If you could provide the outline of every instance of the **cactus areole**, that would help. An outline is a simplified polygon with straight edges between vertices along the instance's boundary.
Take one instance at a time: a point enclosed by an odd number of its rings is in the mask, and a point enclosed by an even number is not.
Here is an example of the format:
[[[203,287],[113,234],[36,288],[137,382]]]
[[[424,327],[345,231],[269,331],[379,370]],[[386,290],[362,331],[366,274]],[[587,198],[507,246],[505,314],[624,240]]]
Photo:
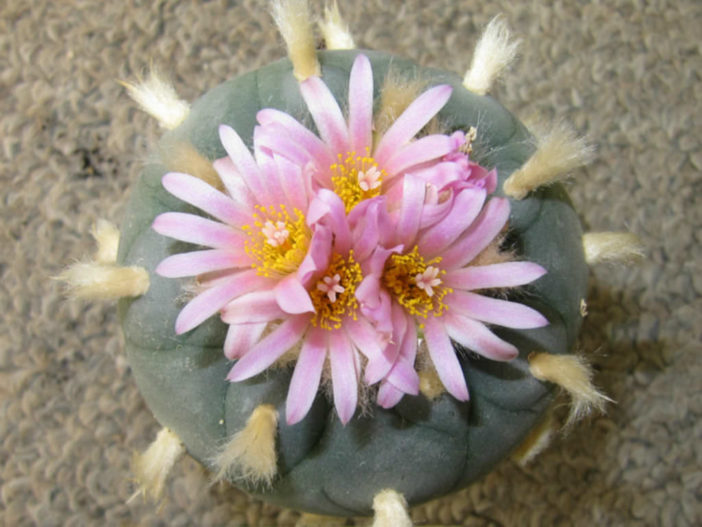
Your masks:
[[[321,514],[345,516],[370,514],[374,495],[387,487],[402,493],[411,506],[459,490],[486,473],[521,443],[552,403],[553,387],[529,374],[527,357],[532,351],[569,354],[579,330],[588,273],[583,254],[580,224],[564,189],[558,183],[535,191],[519,202],[503,196],[501,183],[535,151],[528,130],[493,98],[469,93],[456,76],[377,51],[320,51],[321,77],[299,83],[287,58],[219,85],[194,103],[186,120],[162,138],[159,161],[147,165],[133,190],[122,228],[118,264],[144,266],[151,276],[151,287],[141,298],[120,300],[120,312],[128,358],[139,388],[158,421],[176,433],[192,456],[211,468],[218,452],[261,404],[273,405],[280,415],[276,436],[277,472],[269,483],[231,473],[232,482],[254,495],[278,505]],[[383,129],[369,126],[381,110],[381,89],[389,71],[396,77],[423,81],[413,106]],[[170,162],[184,144],[213,164],[223,181],[219,193],[183,173],[189,171]],[[493,215],[505,214],[488,240],[468,240],[483,236]],[[436,394],[419,388],[426,373],[442,387]],[[465,133],[477,129],[468,166]],[[208,221],[201,229],[195,215]]]

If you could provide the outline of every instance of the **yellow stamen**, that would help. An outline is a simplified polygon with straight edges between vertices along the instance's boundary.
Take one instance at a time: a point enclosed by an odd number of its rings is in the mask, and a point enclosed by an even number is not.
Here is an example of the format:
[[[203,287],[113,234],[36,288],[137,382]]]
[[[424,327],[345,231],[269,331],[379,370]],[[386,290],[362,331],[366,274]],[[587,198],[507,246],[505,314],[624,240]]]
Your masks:
[[[444,314],[448,307],[443,301],[444,296],[454,291],[452,289],[441,285],[440,277],[445,275],[445,271],[437,267],[441,260],[440,256],[428,262],[418,253],[418,249],[416,245],[411,252],[406,254],[393,254],[387,261],[382,279],[385,286],[399,304],[403,306],[411,315],[417,315],[427,319],[429,313],[439,317]],[[424,276],[428,268],[433,278],[431,288],[417,281],[417,275]]]
[[[303,260],[309,245],[310,233],[305,221],[305,217],[299,210],[294,209],[292,218],[284,204],[277,207],[271,206],[267,207],[257,206],[258,213],[254,214],[253,225],[245,225],[241,229],[249,235],[249,239],[245,244],[245,249],[255,262],[251,265],[262,276],[282,276],[295,271]]]
[[[341,325],[343,317],[350,316],[355,320],[358,303],[355,296],[356,288],[363,278],[360,265],[355,261],[353,251],[350,251],[347,258],[334,254],[324,276],[320,278],[315,286],[309,292],[316,313],[312,319],[312,325],[327,329],[338,329]],[[335,294],[330,294],[331,290]]]
[[[334,192],[339,195],[344,203],[346,212],[350,212],[360,201],[378,196],[381,190],[383,179],[387,175],[385,171],[379,168],[377,163],[370,155],[370,151],[366,148],[366,155],[362,156],[352,152],[347,153],[345,159],[342,154],[337,155],[339,162],[331,165],[332,183]]]

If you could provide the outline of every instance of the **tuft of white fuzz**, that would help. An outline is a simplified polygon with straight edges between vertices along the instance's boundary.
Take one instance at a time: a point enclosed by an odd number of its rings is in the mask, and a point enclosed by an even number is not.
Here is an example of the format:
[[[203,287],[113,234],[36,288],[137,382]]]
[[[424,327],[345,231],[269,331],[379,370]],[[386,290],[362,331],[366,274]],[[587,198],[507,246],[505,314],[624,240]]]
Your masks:
[[[626,232],[598,232],[596,233],[587,233],[583,235],[583,245],[586,261],[589,265],[603,263],[617,263],[632,264],[641,260],[645,254],[644,249],[639,239],[635,234]]]
[[[135,454],[132,463],[132,469],[139,487],[131,499],[139,495],[151,498],[155,502],[161,498],[165,485],[165,480],[178,459],[185,453],[185,448],[179,438],[168,428],[162,428],[156,438],[143,454]]]
[[[496,16],[488,24],[476,46],[471,65],[464,78],[463,85],[470,91],[480,95],[487,94],[495,80],[499,78],[503,72],[512,62],[516,56],[520,41],[511,40],[510,30],[501,17]]]
[[[356,45],[347,25],[342,18],[336,0],[331,3],[326,5],[325,10],[324,19],[319,22],[319,26],[323,36],[327,49],[335,50],[350,49],[355,49]]]
[[[133,84],[128,82],[121,82],[132,99],[147,113],[158,120],[162,127],[170,130],[180,125],[186,118],[190,110],[188,103],[179,98],[173,86],[156,72],[152,71],[148,79]]]
[[[385,489],[376,494],[373,501],[374,519],[371,527],[412,527],[413,523],[410,517],[407,507],[407,503],[403,495],[392,489]]]
[[[150,283],[149,275],[146,269],[138,266],[125,267],[109,264],[103,264],[95,262],[80,262],[72,265],[56,278],[66,283],[74,297],[97,300],[112,300],[127,297],[134,297],[142,295],[148,291]]]
[[[549,410],[546,417],[538,426],[531,430],[527,437],[511,456],[513,460],[521,466],[525,466],[548,447],[552,439],[554,430],[553,425],[553,417],[551,411]]]
[[[117,258],[120,235],[118,228],[110,222],[100,218],[93,227],[91,232],[97,243],[97,250],[95,254],[95,262],[105,264],[112,264],[116,262]]]
[[[547,381],[557,384],[568,392],[571,398],[571,410],[565,427],[568,427],[577,421],[591,413],[593,409],[603,411],[605,403],[614,401],[598,391],[592,382],[593,374],[591,368],[581,357],[573,355],[556,355],[543,352],[529,354],[528,358],[530,373],[536,378],[542,381]]]
[[[537,149],[522,167],[513,173],[503,184],[503,189],[506,195],[516,199],[523,199],[530,192],[541,186],[546,185],[566,176],[573,170],[590,162],[594,155],[594,148],[586,143],[585,139],[577,136],[571,127],[562,122],[558,122],[545,131],[536,131],[535,135]]]
[[[312,18],[307,0],[274,0],[272,4],[273,17],[286,44],[289,57],[293,65],[293,72],[297,80],[301,82],[312,76],[319,76],[321,72],[320,65],[317,58],[315,37],[314,36]]]
[[[252,413],[243,429],[235,434],[227,443],[213,461],[218,468],[214,481],[220,481],[228,477],[242,479],[257,483],[270,484],[277,472],[277,456],[275,447],[277,431],[278,413],[272,405],[264,404],[258,406]]]

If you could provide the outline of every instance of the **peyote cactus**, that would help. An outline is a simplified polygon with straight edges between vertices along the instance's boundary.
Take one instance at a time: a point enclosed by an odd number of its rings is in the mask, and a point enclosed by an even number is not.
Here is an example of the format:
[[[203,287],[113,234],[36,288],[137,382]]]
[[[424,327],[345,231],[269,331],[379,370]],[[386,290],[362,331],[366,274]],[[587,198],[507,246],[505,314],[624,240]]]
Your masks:
[[[172,448],[173,459],[181,447],[222,477],[273,503],[322,515],[366,515],[383,507],[383,498],[413,505],[467,486],[524,443],[546,418],[557,384],[574,394],[574,413],[607,399],[591,386],[587,365],[571,353],[581,324],[588,274],[586,262],[606,243],[586,243],[566,191],[552,179],[586,159],[588,150],[562,127],[540,141],[485,91],[513,50],[499,21],[490,26],[466,79],[379,52],[353,49],[314,50],[311,38],[292,38],[289,32],[307,34],[291,1],[278,7],[278,22],[289,45],[290,57],[222,84],[187,108],[161,86],[158,92],[173,119],[159,146],[159,160],[148,165],[134,188],[121,231],[116,262],[95,264],[108,274],[122,272],[131,286],[117,294],[128,359],[142,393],[158,421],[168,429],[152,448]],[[635,251],[626,238],[615,238],[616,254]],[[150,110],[148,89],[132,88]],[[151,487],[163,485],[163,473],[155,471]]]

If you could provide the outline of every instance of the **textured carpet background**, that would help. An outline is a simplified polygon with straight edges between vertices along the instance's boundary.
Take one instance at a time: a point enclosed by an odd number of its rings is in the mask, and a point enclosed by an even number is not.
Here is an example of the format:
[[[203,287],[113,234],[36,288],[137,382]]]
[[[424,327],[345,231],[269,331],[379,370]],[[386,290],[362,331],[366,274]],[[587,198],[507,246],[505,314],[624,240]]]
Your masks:
[[[632,230],[648,245],[648,258],[639,268],[601,267],[594,269],[582,347],[598,369],[596,381],[615,401],[606,414],[583,422],[524,469],[507,460],[481,482],[460,493],[414,510],[417,523],[477,525],[690,525],[702,523],[702,396],[700,392],[702,324],[702,138],[700,34],[702,5],[694,0],[560,2],[439,0],[369,1],[341,4],[359,44],[405,55],[427,65],[464,72],[480,29],[494,15],[501,12],[523,42],[521,59],[494,94],[520,117],[566,118],[599,147],[596,162],[576,174],[569,186],[583,221],[590,230]],[[127,191],[160,132],[156,123],[136,109],[115,80],[132,79],[153,64],[170,74],[180,94],[189,101],[229,77],[256,68],[285,54],[268,13],[256,2],[5,0],[0,8],[0,170],[2,201],[0,219],[0,525],[291,525],[299,515],[263,504],[230,487],[208,488],[207,473],[189,458],[176,465],[162,509],[138,500],[125,504],[132,492],[129,467],[131,452],[145,448],[159,428],[140,398],[122,353],[114,305],[66,300],[59,284],[51,280],[67,263],[93,252],[89,228],[98,217],[120,222]]]

